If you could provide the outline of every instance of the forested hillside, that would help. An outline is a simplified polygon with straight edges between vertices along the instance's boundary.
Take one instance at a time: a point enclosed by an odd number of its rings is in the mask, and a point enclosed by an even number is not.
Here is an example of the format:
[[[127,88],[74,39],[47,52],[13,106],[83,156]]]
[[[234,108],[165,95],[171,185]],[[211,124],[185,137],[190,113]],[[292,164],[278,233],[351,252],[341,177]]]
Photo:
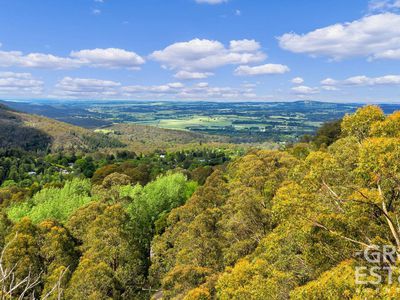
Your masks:
[[[51,299],[182,299],[191,300],[224,299],[399,299],[397,254],[380,251],[384,245],[400,249],[398,217],[400,186],[400,112],[386,116],[378,106],[365,106],[352,115],[346,115],[342,121],[328,124],[315,136],[281,150],[252,150],[241,156],[233,150],[218,148],[194,151],[166,152],[138,156],[128,151],[113,155],[74,157],[60,154],[49,155],[42,159],[19,152],[3,152],[2,167],[5,175],[0,188],[1,211],[0,240],[3,251],[0,261],[3,279],[3,295],[23,295]],[[15,162],[13,174],[24,174],[29,167],[36,167],[32,182],[22,175],[9,178],[9,170]],[[374,251],[382,259],[368,260],[359,253],[364,250]],[[356,269],[364,267],[363,285],[356,281]],[[67,172],[60,171],[61,166],[66,166]],[[367,273],[373,267],[374,273]]]
[[[0,136],[0,147],[9,148],[19,148],[29,151],[45,151],[50,150],[54,151],[81,152],[93,152],[103,148],[112,148],[123,147],[126,145],[116,139],[108,137],[102,134],[96,133],[86,129],[35,115],[26,114],[11,110],[7,107],[1,104],[0,109],[0,123],[1,127]]]
[[[395,225],[399,204],[400,115],[398,111],[386,118],[379,107],[367,106],[344,118],[341,126],[342,136],[328,147],[315,148],[315,144],[298,144],[284,152],[272,151],[255,151],[233,162],[225,172],[216,171],[185,205],[172,211],[168,218],[168,225],[164,233],[155,237],[152,246],[154,252],[149,276],[160,288],[165,299],[393,299],[399,298],[398,283],[388,284],[388,271],[383,267],[390,268],[396,273],[396,261],[385,260],[373,265],[382,277],[380,284],[356,285],[355,280],[355,266],[366,266],[368,262],[356,255],[358,251],[368,248],[377,249],[383,245],[392,245],[398,249],[399,228]]]
[[[133,124],[117,124],[98,131],[107,133],[110,136],[119,139],[127,145],[127,149],[140,153],[148,153],[157,150],[163,149],[172,151],[178,148],[192,147],[197,148],[203,144],[210,144],[214,143],[217,144],[228,143],[229,139],[226,137],[210,135],[186,131],[165,129],[149,126]]]
[[[138,154],[143,153],[149,153],[159,150],[194,148],[198,147],[203,144],[226,144],[228,140],[226,137],[222,137],[185,131],[171,130],[141,125],[131,124],[117,124],[104,129],[94,130],[87,129],[36,115],[23,113],[13,110],[6,106],[0,103],[0,124],[2,129],[0,132],[0,147],[7,148],[18,148],[29,151],[84,153],[92,153],[101,151],[106,152],[114,152],[117,150],[126,150],[134,152]]]

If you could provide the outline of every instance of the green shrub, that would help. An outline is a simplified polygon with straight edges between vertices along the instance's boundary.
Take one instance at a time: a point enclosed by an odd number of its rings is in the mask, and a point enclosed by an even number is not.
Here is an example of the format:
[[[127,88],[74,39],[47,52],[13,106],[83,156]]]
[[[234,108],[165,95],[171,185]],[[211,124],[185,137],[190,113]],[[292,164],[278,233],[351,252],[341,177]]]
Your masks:
[[[52,187],[43,189],[26,202],[12,206],[8,211],[8,216],[12,221],[16,222],[25,217],[29,217],[34,223],[38,223],[46,219],[54,219],[64,223],[72,213],[82,206],[88,203],[92,200],[90,196],[90,189],[91,187],[89,179],[78,179],[77,178],[66,182],[63,188]]]

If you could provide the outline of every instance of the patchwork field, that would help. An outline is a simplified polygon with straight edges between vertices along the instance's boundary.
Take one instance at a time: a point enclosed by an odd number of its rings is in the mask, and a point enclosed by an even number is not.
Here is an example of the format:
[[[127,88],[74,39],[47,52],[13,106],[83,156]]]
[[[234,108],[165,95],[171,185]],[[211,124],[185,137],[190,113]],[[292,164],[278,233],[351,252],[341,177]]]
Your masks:
[[[195,132],[229,137],[230,141],[236,143],[247,143],[271,141],[278,142],[294,141],[299,137],[305,134],[312,134],[324,122],[342,118],[345,114],[354,112],[360,105],[356,104],[330,103],[311,101],[277,102],[188,102],[132,101],[71,101],[67,105],[61,101],[51,100],[42,101],[18,102],[7,102],[7,105],[18,110],[50,117],[65,122],[93,129],[104,130],[116,124],[134,124],[147,125],[160,128]],[[381,106],[386,114],[400,109],[400,105],[385,104]]]

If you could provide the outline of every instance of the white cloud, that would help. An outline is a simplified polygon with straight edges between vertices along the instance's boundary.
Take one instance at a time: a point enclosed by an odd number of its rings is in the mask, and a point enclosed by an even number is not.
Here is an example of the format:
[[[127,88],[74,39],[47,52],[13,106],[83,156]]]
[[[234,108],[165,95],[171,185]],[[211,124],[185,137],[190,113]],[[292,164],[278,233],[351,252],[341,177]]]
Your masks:
[[[122,85],[118,82],[117,82],[109,80],[105,80],[86,78],[80,78],[64,77],[60,82],[59,80],[58,86],[66,87],[69,89],[73,89],[83,87],[96,90],[112,87],[116,87]]]
[[[321,86],[321,90],[322,89],[326,91],[338,91],[339,89],[337,87],[329,85],[325,86]]]
[[[182,71],[178,71],[174,76],[175,78],[183,80],[196,79],[204,79],[214,75],[213,73],[209,72],[196,72]]]
[[[209,83],[205,82],[201,82],[195,85],[200,88],[204,88],[209,86]]]
[[[391,49],[393,50],[387,50],[380,53],[378,53],[373,57],[376,59],[400,59],[400,49],[394,49],[396,50]]]
[[[308,95],[315,94],[319,93],[319,89],[317,88],[307,86],[301,85],[303,86],[297,86],[290,89],[297,95]]]
[[[400,85],[400,75],[389,75],[378,77],[369,77],[362,75],[361,76],[357,76],[351,77],[347,79],[342,83],[346,85],[363,86],[386,85]]]
[[[143,85],[126,86],[122,87],[122,91],[125,96],[131,96],[137,94],[145,93],[146,94],[175,94],[180,90],[184,88],[184,84],[178,82],[176,83],[170,83],[162,85],[143,86]]]
[[[236,69],[234,73],[239,76],[253,76],[257,75],[276,74],[283,74],[290,71],[289,67],[284,65],[278,64],[264,64],[266,65],[254,66],[240,66]]]
[[[296,77],[294,78],[290,81],[294,84],[300,84],[304,83],[304,79],[301,77]]]
[[[362,76],[364,75],[360,76],[357,76],[351,77],[345,80],[343,83],[347,85],[368,85],[372,82],[371,79],[366,76]]]
[[[260,50],[261,46],[258,41],[245,39],[243,40],[234,40],[230,41],[230,50],[233,52],[254,52],[258,50]]]
[[[92,14],[96,15],[100,15],[101,14],[101,10],[99,9],[93,9],[92,12]]]
[[[241,16],[242,12],[241,14],[241,10],[237,9],[235,11],[235,15],[237,16]]]
[[[122,49],[112,48],[107,49],[89,49],[78,51],[72,51],[69,57],[61,57],[50,54],[38,53],[34,53],[24,54],[20,51],[0,51],[0,67],[8,67],[37,68],[60,69],[70,69],[83,67],[120,68],[136,69],[146,61],[134,52],[130,52]]]
[[[389,75],[374,77],[370,77],[363,75],[359,75],[357,76],[353,76],[343,80],[337,80],[330,78],[325,79],[321,81],[322,88],[326,90],[337,90],[337,86],[368,86],[389,85],[393,85],[395,86],[400,85],[400,75]]]
[[[321,89],[327,91],[336,91],[340,89],[336,86],[340,84],[340,82],[334,79],[330,78],[326,78],[326,79],[320,81],[321,85]]]
[[[329,86],[333,86],[338,84],[338,81],[331,78],[327,78],[325,79],[320,82],[322,85]]]
[[[183,88],[184,86],[182,83],[178,82],[173,82],[175,83],[171,83],[167,85],[170,86],[172,88]]]
[[[400,0],[371,0],[373,1],[369,1],[368,6],[369,11],[372,12],[382,12],[394,10],[398,10],[400,7]]]
[[[4,72],[0,72],[0,93],[6,93],[19,94],[36,95],[41,94],[43,90],[44,82],[40,80],[35,79],[30,73],[24,73]]]
[[[118,88],[122,85],[118,82],[108,80],[104,80],[88,78],[79,78],[65,77],[56,84],[56,89],[55,94],[61,96],[76,98],[106,98],[118,95],[119,91]]]
[[[127,51],[123,49],[113,48],[102,49],[96,48],[98,49],[89,49],[77,51],[72,51],[70,56],[79,60],[83,63],[94,67],[113,68],[129,68],[134,69],[141,65],[145,63],[145,60],[134,52]]]
[[[193,100],[226,99],[252,99],[257,96],[248,89],[228,87],[219,87],[211,86],[206,82],[201,82],[191,86],[185,86],[182,84],[172,83],[161,85],[156,85],[146,86],[142,85],[128,86],[121,87],[121,94],[123,98],[134,99],[138,98],[143,99],[183,99],[188,100],[195,99]]]
[[[21,73],[9,72],[5,71],[7,72],[0,72],[0,78],[13,78],[26,79],[30,79],[32,78],[32,74],[28,73]]]
[[[318,29],[308,33],[300,35],[293,33],[287,33],[278,38],[281,48],[297,53],[306,53],[315,56],[327,56],[337,60],[355,56],[366,57],[370,59],[386,58],[399,59],[398,52],[400,49],[400,15],[389,13],[383,13],[364,17],[358,20],[347,23],[341,23]]]
[[[44,68],[61,69],[76,68],[82,65],[82,62],[69,58],[65,58],[56,56],[49,54],[36,53],[32,53],[25,55],[19,51],[0,51],[0,67],[9,67],[13,66],[29,68]]]
[[[186,99],[196,99],[200,100],[213,99],[231,99],[229,100],[239,99],[243,100],[244,99],[254,98],[257,96],[253,93],[248,93],[246,89],[235,88],[229,87],[217,87],[211,86],[204,84],[199,84],[194,87],[185,88],[176,95],[177,98]]]
[[[156,51],[151,54],[150,58],[163,64],[164,68],[183,70],[193,72],[202,72],[215,69],[222,66],[231,65],[248,64],[260,62],[266,59],[266,54],[259,50],[260,44],[253,40],[247,40],[231,41],[228,48],[218,41],[203,39],[194,39],[187,42],[179,42],[171,45],[162,50]]]
[[[228,2],[228,0],[194,0],[198,3],[203,4],[213,4],[211,5],[226,3],[224,2]]]
[[[51,95],[53,97],[76,99],[190,99],[199,100],[222,99],[240,100],[247,99],[253,99],[258,96],[249,88],[240,88],[211,86],[206,82],[200,82],[191,86],[187,86],[180,82],[174,82],[158,85],[122,85],[121,83],[113,81],[88,78],[81,78],[64,77],[56,85]]]

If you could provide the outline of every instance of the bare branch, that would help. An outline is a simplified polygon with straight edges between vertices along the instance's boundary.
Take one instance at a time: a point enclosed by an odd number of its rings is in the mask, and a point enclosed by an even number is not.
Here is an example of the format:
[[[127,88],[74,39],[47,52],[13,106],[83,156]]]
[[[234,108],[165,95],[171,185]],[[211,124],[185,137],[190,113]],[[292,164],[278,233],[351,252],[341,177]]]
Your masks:
[[[53,292],[57,290],[58,292],[58,299],[61,299],[62,292],[61,289],[61,283],[62,279],[69,269],[69,266],[62,271],[61,271],[58,279],[56,283],[48,293],[42,297],[42,300],[44,300],[48,298]]]
[[[378,191],[380,196],[382,200],[382,209],[385,213],[385,216],[390,229],[393,236],[396,242],[397,249],[400,249],[400,239],[399,234],[395,227],[393,222],[389,216],[388,217],[388,213],[386,205],[386,200],[384,196],[379,183],[378,184]]]

